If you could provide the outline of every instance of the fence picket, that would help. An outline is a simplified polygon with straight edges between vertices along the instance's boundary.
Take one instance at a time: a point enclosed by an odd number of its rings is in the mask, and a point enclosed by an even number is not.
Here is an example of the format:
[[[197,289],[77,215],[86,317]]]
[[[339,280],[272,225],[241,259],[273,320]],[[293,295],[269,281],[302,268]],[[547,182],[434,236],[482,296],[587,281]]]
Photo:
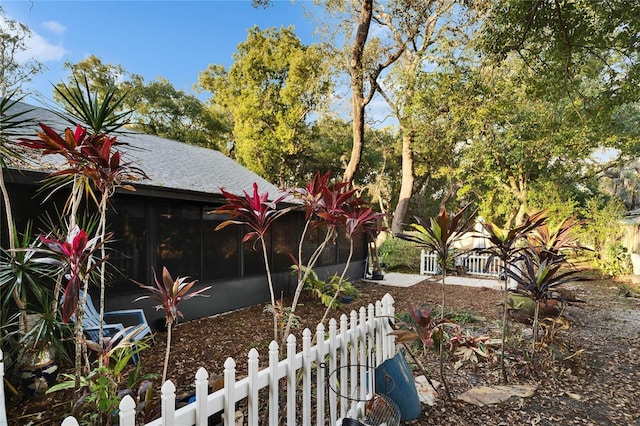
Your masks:
[[[208,394],[208,372],[200,367],[195,376],[196,401],[175,411],[176,386],[170,381],[164,383],[161,390],[162,417],[146,425],[151,426],[185,424],[206,425],[209,421],[208,416],[222,411],[225,425],[235,425],[235,403],[247,398],[246,425],[258,426],[260,419],[260,389],[268,388],[268,425],[284,424],[284,420],[279,419],[279,387],[282,380],[286,390],[286,412],[288,425],[295,425],[300,415],[304,426],[311,425],[313,394],[314,389],[316,406],[315,422],[319,425],[336,425],[338,420],[350,414],[361,417],[365,405],[358,403],[373,393],[375,388],[373,368],[395,355],[395,337],[390,335],[395,310],[393,298],[387,294],[382,300],[351,311],[349,316],[342,314],[339,323],[333,318],[329,322],[327,338],[324,325],[320,324],[316,327],[316,344],[312,346],[312,332],[308,329],[304,330],[302,338],[302,352],[297,353],[296,337],[292,334],[286,338],[286,359],[280,361],[278,344],[273,340],[269,346],[268,368],[259,370],[259,352],[253,347],[247,355],[247,377],[236,382],[236,361],[229,357],[224,364],[224,388]],[[120,426],[133,426],[135,422],[135,403],[129,396],[120,402]],[[302,375],[302,404],[298,409],[297,378]],[[63,426],[79,426],[72,416],[63,421]],[[2,426],[2,415],[0,411],[0,426]]]
[[[311,369],[312,360],[311,355],[311,344],[312,336],[311,331],[306,327],[303,332],[302,370],[303,378],[302,392],[303,394],[302,425],[309,426],[311,423]]]
[[[321,323],[317,325],[316,336],[317,347],[316,368],[317,379],[316,382],[316,424],[321,426],[325,424],[325,369],[324,365],[326,352],[325,329],[324,325]]]
[[[126,395],[121,401],[119,405],[119,426],[135,426],[136,404],[135,400],[129,395]]]
[[[337,355],[338,351],[337,344],[337,322],[333,317],[329,322],[329,354],[327,375],[327,379],[329,387],[328,392],[329,409],[330,417],[330,426],[335,426],[337,418],[337,396],[335,391],[337,388],[337,375],[336,371],[337,365]]]
[[[162,422],[162,426],[171,426],[175,424],[175,393],[176,389],[174,384],[168,379],[163,385],[161,389],[161,402]]]
[[[274,426],[278,426],[279,394],[279,379],[277,375],[279,358],[278,342],[272,341],[269,346],[269,425]]]
[[[225,396],[223,416],[225,426],[235,426],[235,394],[236,372],[236,364],[233,358],[228,357],[224,364],[224,389],[226,397]]]
[[[248,415],[247,420],[249,425],[258,425],[259,407],[258,396],[259,389],[258,382],[259,360],[259,353],[254,347],[249,351],[248,358]]]
[[[295,362],[296,350],[297,352],[296,343],[296,337],[291,333],[287,338],[287,424],[291,426],[295,425],[296,407],[296,390],[297,386]]]

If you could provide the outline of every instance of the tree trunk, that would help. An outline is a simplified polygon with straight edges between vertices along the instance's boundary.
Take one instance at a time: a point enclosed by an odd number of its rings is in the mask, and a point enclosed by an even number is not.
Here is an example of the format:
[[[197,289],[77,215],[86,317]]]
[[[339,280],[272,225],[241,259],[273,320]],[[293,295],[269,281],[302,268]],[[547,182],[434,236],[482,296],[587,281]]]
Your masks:
[[[364,91],[364,85],[363,64],[362,59],[369,32],[370,25],[372,18],[373,4],[373,0],[363,0],[361,3],[361,11],[356,34],[352,50],[350,67],[352,96],[353,120],[352,126],[353,134],[353,144],[350,159],[343,175],[343,181],[348,182],[352,181],[360,163],[364,144],[364,125],[365,107],[368,102],[365,100]]]
[[[402,179],[398,203],[395,210],[392,222],[392,234],[401,233],[409,210],[410,201],[413,193],[414,176],[413,153],[413,143],[414,135],[413,131],[403,132],[402,145]]]

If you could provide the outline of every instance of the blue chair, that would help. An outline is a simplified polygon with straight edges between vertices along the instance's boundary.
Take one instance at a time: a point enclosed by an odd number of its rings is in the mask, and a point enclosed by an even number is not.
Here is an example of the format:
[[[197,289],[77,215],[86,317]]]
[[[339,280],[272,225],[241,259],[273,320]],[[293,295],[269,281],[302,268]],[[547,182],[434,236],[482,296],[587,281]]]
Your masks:
[[[148,335],[153,339],[153,335],[143,310],[141,309],[129,309],[104,312],[102,325],[103,337],[113,337],[120,331],[127,327],[137,328],[141,326],[141,331],[132,338],[132,341],[137,341]],[[92,341],[99,342],[100,320],[100,315],[93,302],[90,294],[87,294],[85,311],[82,322],[84,334]],[[134,363],[138,363],[138,357],[136,353],[132,358]],[[81,291],[79,296],[81,299],[85,292]]]

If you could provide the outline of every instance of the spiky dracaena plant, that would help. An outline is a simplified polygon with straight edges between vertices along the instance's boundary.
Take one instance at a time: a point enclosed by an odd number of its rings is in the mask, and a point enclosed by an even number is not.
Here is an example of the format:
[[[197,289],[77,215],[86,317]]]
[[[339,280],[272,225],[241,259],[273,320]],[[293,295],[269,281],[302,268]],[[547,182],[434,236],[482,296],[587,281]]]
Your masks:
[[[410,241],[433,252],[437,253],[441,268],[442,299],[441,312],[441,320],[444,320],[445,301],[446,260],[453,243],[460,239],[463,235],[471,230],[473,226],[477,209],[469,213],[472,205],[468,204],[451,217],[444,205],[437,216],[427,220],[414,215],[414,222],[409,225],[410,230],[395,235],[399,238]],[[440,373],[448,399],[452,400],[448,387],[444,371],[444,359],[443,344],[439,346],[440,356]]]
[[[533,214],[526,218],[524,223],[511,229],[502,228],[491,222],[484,223],[483,226],[486,231],[490,246],[479,251],[482,253],[490,254],[486,264],[488,266],[494,258],[500,259],[506,271],[510,269],[512,260],[523,247],[519,243],[524,239],[535,229],[543,225],[546,219],[547,209]],[[508,309],[508,276],[505,272],[503,287],[503,314],[502,331],[501,354],[500,358],[502,379],[503,383],[507,384],[507,378],[505,360],[505,341],[507,337]]]
[[[6,97],[0,99],[0,190],[2,196],[7,224],[9,249],[12,257],[16,248],[16,241],[15,228],[9,194],[5,184],[4,175],[4,170],[10,160],[20,160],[22,156],[12,141],[11,138],[30,125],[31,121],[26,116],[30,109],[15,109],[22,98],[17,96],[17,92],[10,92]],[[26,305],[18,293],[11,293],[23,320],[22,323],[26,325]]]
[[[167,371],[170,353],[172,333],[172,325],[178,321],[183,315],[179,308],[181,303],[196,296],[205,296],[201,294],[211,288],[210,286],[191,291],[192,287],[196,284],[197,280],[187,282],[188,277],[178,277],[174,280],[167,269],[163,266],[162,275],[162,279],[158,280],[155,270],[153,270],[154,286],[146,285],[133,281],[142,288],[150,292],[150,295],[142,296],[134,300],[136,301],[149,298],[159,303],[155,308],[164,310],[167,327],[167,344],[166,348],[162,379],[162,383],[166,382]]]
[[[278,209],[277,205],[285,199],[287,195],[282,195],[274,200],[270,200],[268,192],[259,193],[258,184],[254,182],[252,195],[243,190],[243,195],[236,195],[221,188],[226,204],[216,209],[213,213],[220,214],[228,214],[231,218],[224,221],[216,227],[216,231],[232,224],[245,225],[251,230],[243,236],[243,243],[256,238],[261,245],[270,294],[270,298],[273,315],[274,340],[278,340],[278,328],[277,307],[265,237],[270,227],[276,219],[289,212],[291,208]]]

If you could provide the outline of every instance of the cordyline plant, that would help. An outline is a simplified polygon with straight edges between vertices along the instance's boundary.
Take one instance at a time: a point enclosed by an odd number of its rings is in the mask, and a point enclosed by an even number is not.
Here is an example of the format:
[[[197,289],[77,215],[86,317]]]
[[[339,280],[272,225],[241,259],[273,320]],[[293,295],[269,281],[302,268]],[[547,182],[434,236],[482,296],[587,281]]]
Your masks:
[[[345,280],[345,276],[352,258],[354,250],[354,240],[357,235],[370,232],[377,228],[380,220],[384,214],[374,212],[370,207],[362,207],[362,200],[358,198],[348,203],[344,206],[342,215],[344,231],[350,242],[350,248],[348,257],[340,277],[338,288],[334,294],[332,304],[340,293],[340,284]],[[330,309],[330,305],[325,311],[321,323],[325,322],[328,316]]]
[[[451,217],[448,213],[445,205],[442,206],[438,215],[427,220],[414,216],[415,222],[410,224],[410,230],[395,235],[399,238],[414,242],[418,245],[436,253],[441,266],[442,299],[441,312],[441,320],[444,320],[445,300],[446,261],[453,243],[457,241],[473,228],[477,209],[469,214],[471,204],[468,204]],[[445,391],[449,400],[452,401],[444,371],[444,345],[439,345],[440,357],[440,373]]]
[[[178,277],[174,280],[167,269],[163,266],[162,275],[162,279],[158,280],[155,270],[153,270],[154,286],[145,285],[141,283],[134,281],[137,285],[146,290],[151,294],[142,296],[134,300],[151,299],[159,303],[155,308],[164,310],[167,327],[167,342],[162,379],[162,383],[166,382],[167,371],[170,353],[172,330],[172,325],[178,321],[178,319],[183,317],[182,312],[178,309],[181,303],[196,296],[204,296],[203,292],[209,290],[211,286],[191,291],[192,287],[196,284],[197,280],[187,282],[188,277]]]
[[[442,317],[438,319],[433,317],[432,310],[427,307],[420,309],[419,307],[410,305],[408,309],[410,320],[403,320],[397,316],[395,324],[398,328],[389,334],[396,336],[396,343],[402,344],[413,359],[421,372],[429,382],[433,389],[436,389],[429,377],[424,367],[406,343],[417,341],[422,343],[423,357],[426,353],[427,349],[431,347],[439,351],[444,339],[444,327],[448,324],[452,324],[447,320]]]
[[[62,306],[62,319],[65,324],[75,315],[75,353],[76,385],[79,386],[80,380],[83,346],[84,342],[82,324],[86,302],[85,296],[79,301],[80,288],[84,285],[85,289],[83,295],[86,293],[90,274],[107,260],[106,256],[96,259],[95,252],[106,242],[106,237],[102,239],[95,237],[89,241],[86,231],[76,225],[68,231],[67,239],[61,240],[54,236],[40,236],[40,240],[55,257],[48,258],[49,263],[59,266],[67,279],[64,292],[64,300]],[[57,283],[54,293],[54,304],[58,297],[59,288]]]
[[[292,311],[295,312],[299,299],[311,272],[328,243],[336,237],[338,227],[343,221],[343,206],[355,195],[355,190],[349,188],[349,184],[344,182],[331,183],[330,172],[324,174],[316,173],[311,181],[303,188],[293,188],[288,191],[302,202],[305,209],[305,223],[298,246],[297,258],[291,256],[297,275],[297,282],[292,303]],[[306,238],[307,232],[315,226],[321,226],[325,227],[325,235],[323,240],[314,250],[305,263],[303,259],[303,244]],[[292,320],[288,320],[283,337],[283,344],[291,329]]]
[[[270,202],[268,192],[259,193],[258,184],[254,182],[252,195],[243,190],[243,195],[239,196],[222,189],[222,193],[225,198],[226,204],[216,209],[214,213],[230,215],[230,219],[224,221],[216,227],[216,231],[232,224],[245,225],[250,229],[242,239],[243,244],[255,238],[261,245],[270,294],[270,298],[273,316],[274,341],[278,336],[278,326],[277,307],[274,288],[269,263],[265,237],[270,227],[276,219],[287,213],[291,208],[277,210],[277,204],[285,199],[287,195],[283,195]]]
[[[580,300],[563,296],[558,289],[567,283],[586,280],[586,278],[575,275],[580,271],[573,269],[567,270],[561,269],[567,265],[565,257],[559,256],[553,259],[549,258],[542,260],[537,256],[536,252],[529,251],[520,257],[512,270],[507,270],[507,275],[516,282],[518,287],[513,291],[526,296],[534,300],[533,336],[533,340],[531,357],[534,358],[538,336],[539,313],[541,304],[546,304],[552,299],[563,303],[574,302],[580,302]]]
[[[69,228],[73,229],[77,222],[79,206],[85,193],[94,200],[99,209],[100,217],[98,228],[96,232],[102,242],[100,246],[101,258],[105,260],[106,222],[106,213],[109,199],[118,187],[133,190],[135,189],[124,180],[136,180],[147,177],[143,171],[130,163],[122,162],[121,153],[114,149],[119,144],[114,136],[109,138],[108,134],[117,130],[127,123],[130,112],[120,112],[125,95],[119,96],[115,87],[109,87],[104,97],[92,92],[85,75],[83,86],[74,75],[75,85],[54,88],[62,98],[65,109],[74,117],[61,113],[57,114],[74,125],[79,121],[85,123],[91,131],[78,124],[74,130],[67,128],[62,137],[53,129],[41,123],[37,139],[21,139],[20,144],[43,153],[60,155],[66,160],[66,166],[50,175],[45,188],[53,193],[66,186],[71,185],[71,192],[64,211],[68,216]],[[104,315],[105,263],[100,264],[100,318]],[[84,311],[85,300],[80,300],[76,306],[78,311]],[[101,320],[99,333],[101,340],[103,333]],[[88,282],[84,282],[85,295],[88,290]],[[82,337],[80,328],[80,335],[75,335],[78,341]],[[78,300],[77,296],[70,299]],[[87,262],[93,262],[90,257]]]
[[[483,223],[489,243],[489,247],[479,250],[480,253],[484,253],[489,255],[486,263],[485,270],[495,257],[500,259],[506,271],[510,269],[512,259],[524,248],[521,244],[533,230],[542,226],[545,222],[548,210],[543,210],[528,216],[522,224],[511,229],[502,228],[494,223],[490,222]],[[507,378],[505,360],[505,341],[507,337],[508,311],[508,276],[506,272],[501,275],[504,277],[503,290],[503,310],[502,335],[501,352],[500,359],[502,379],[503,383],[507,383]]]

